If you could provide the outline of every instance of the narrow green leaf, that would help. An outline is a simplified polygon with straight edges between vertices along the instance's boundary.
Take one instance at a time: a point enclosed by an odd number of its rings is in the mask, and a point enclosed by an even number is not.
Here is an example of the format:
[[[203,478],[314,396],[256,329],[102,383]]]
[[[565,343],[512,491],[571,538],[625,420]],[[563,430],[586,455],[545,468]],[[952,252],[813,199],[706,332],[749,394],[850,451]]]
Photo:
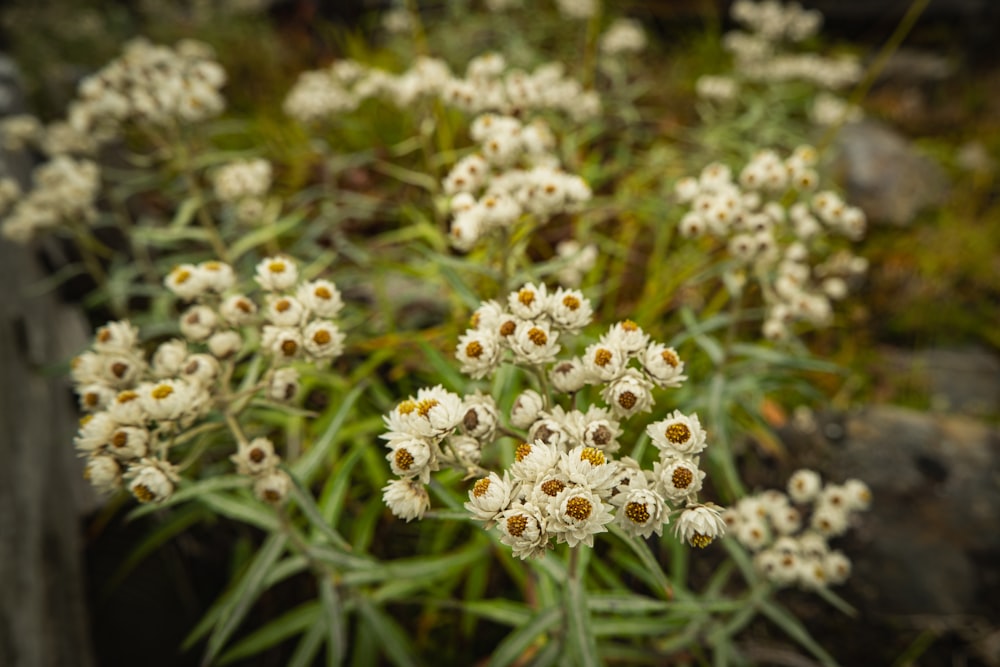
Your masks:
[[[197,500],[216,512],[230,518],[256,526],[268,532],[278,531],[279,523],[274,513],[249,497],[238,498],[231,495],[215,492],[209,492],[198,496]]]
[[[821,597],[832,606],[848,616],[853,618],[858,615],[857,609],[837,594],[826,587],[822,587],[814,591]]]
[[[232,245],[230,253],[231,259],[235,261],[249,251],[257,247],[263,246],[268,242],[294,229],[302,224],[304,217],[303,213],[294,213],[242,236]]]
[[[162,503],[154,504],[144,504],[137,507],[128,514],[128,520],[133,520],[173,505],[192,499],[198,499],[203,493],[223,491],[235,488],[247,487],[253,482],[248,477],[236,475],[224,475],[204,479],[192,483],[182,484],[178,490],[169,498]]]
[[[427,582],[463,569],[484,555],[484,547],[475,544],[462,550],[441,556],[421,556],[391,561],[383,561],[380,567],[345,573],[343,580],[345,584],[355,586],[362,584],[379,582],[389,579],[403,580],[410,579]]]
[[[786,633],[790,637],[807,650],[826,667],[836,667],[838,663],[825,649],[816,642],[797,618],[777,603],[771,600],[763,599],[758,602],[759,610]]]
[[[666,599],[671,599],[673,587],[647,543],[643,540],[630,537],[618,527],[612,524],[608,526],[612,533],[621,539],[635,553],[658,583],[658,587],[654,592]]]
[[[295,476],[307,485],[311,484],[314,476],[320,467],[337,438],[338,433],[349,415],[354,404],[367,387],[367,383],[362,383],[355,386],[343,399],[326,429],[309,450],[290,466]]]
[[[588,594],[587,604],[592,613],[605,613],[621,615],[646,614],[656,612],[665,612],[671,610],[672,603],[634,594],[618,593],[592,593]]]
[[[323,643],[326,632],[325,622],[315,622],[303,635],[288,662],[286,667],[312,667],[316,656]]]
[[[342,664],[345,658],[347,646],[346,631],[346,615],[338,592],[332,581],[327,578],[323,578],[318,581],[323,613],[322,622],[326,629],[327,663],[328,667],[335,667]]]
[[[347,455],[337,462],[334,473],[331,477],[320,501],[320,510],[323,517],[330,526],[337,526],[345,499],[350,486],[350,481],[353,470],[360,458],[362,451],[362,445],[356,444]]]
[[[327,523],[311,494],[303,487],[294,474],[289,475],[293,482],[291,494],[292,498],[309,520],[309,525],[336,547],[345,550],[350,550],[351,546],[334,528]]]
[[[299,606],[282,615],[258,629],[235,644],[219,658],[217,663],[220,667],[244,658],[252,657],[268,649],[297,634],[303,633],[322,619],[319,602],[311,601]]]
[[[454,391],[461,391],[468,384],[468,379],[458,371],[454,363],[443,356],[442,353],[424,341],[421,340],[417,342],[424,353],[429,364],[435,375],[445,388]]]
[[[232,634],[240,624],[252,605],[263,591],[263,586],[269,570],[273,567],[284,551],[287,539],[283,534],[274,533],[265,541],[242,577],[233,584],[234,593],[231,603],[221,616],[221,622],[216,626],[209,638],[202,664],[207,665],[212,663]]]
[[[556,627],[563,618],[562,610],[557,607],[548,607],[536,614],[526,623],[518,629],[505,637],[496,648],[489,662],[489,667],[506,667],[514,662],[523,655],[530,645],[536,641],[539,637]]]
[[[377,161],[374,166],[375,170],[387,175],[400,181],[423,189],[432,193],[437,191],[438,187],[437,181],[431,176],[425,173],[415,171],[384,161]]]
[[[473,600],[460,603],[462,608],[467,612],[494,622],[515,627],[521,627],[528,623],[531,618],[531,609],[523,603],[504,599],[494,599],[492,600]]]
[[[177,209],[175,214],[169,226],[172,229],[177,229],[187,227],[193,219],[196,212],[204,203],[200,197],[187,197]]]
[[[582,583],[578,577],[570,577],[567,583],[566,592],[567,634],[567,643],[576,657],[575,664],[585,667],[599,667],[597,646],[587,602],[587,597]]]
[[[392,619],[381,610],[376,607],[367,598],[362,597],[358,598],[358,609],[363,620],[371,629],[374,635],[381,643],[381,647],[391,662],[399,667],[415,667],[418,663],[411,657],[417,653],[402,628]]]

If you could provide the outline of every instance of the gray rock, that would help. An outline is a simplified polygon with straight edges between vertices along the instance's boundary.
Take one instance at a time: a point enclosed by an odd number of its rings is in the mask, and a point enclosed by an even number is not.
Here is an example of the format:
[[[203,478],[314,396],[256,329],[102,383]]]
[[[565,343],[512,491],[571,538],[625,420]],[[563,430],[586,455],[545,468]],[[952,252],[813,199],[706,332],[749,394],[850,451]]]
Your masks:
[[[944,203],[948,193],[947,179],[941,167],[916,151],[906,138],[883,124],[872,120],[847,125],[839,132],[836,142],[836,159],[834,168],[841,174],[850,203],[861,207],[872,221],[906,226],[924,208]]]
[[[1000,415],[1000,356],[985,348],[969,347],[952,349],[932,349],[913,352],[889,349],[882,354],[886,372],[893,377],[905,377],[909,383],[929,393],[931,407],[936,411],[955,412],[986,417]]]

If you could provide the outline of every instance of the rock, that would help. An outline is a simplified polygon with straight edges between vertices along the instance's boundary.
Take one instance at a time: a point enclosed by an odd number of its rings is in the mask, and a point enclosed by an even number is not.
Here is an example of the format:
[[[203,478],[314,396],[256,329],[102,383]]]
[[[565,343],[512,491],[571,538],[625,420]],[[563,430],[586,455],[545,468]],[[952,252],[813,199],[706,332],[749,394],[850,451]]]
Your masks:
[[[927,414],[904,408],[878,405],[843,417],[844,438],[832,443],[821,435],[822,427],[810,439],[788,438],[792,458],[804,457],[828,479],[842,481],[854,477],[864,480],[872,490],[875,502],[869,512],[859,515],[856,527],[845,540],[850,544],[844,548],[855,563],[848,594],[866,612],[877,616],[898,615],[998,614],[995,601],[1000,595],[1000,579],[992,568],[981,564],[1000,562],[1000,478],[1000,429],[964,416]]]
[[[871,221],[902,226],[912,222],[918,212],[927,207],[944,203],[948,189],[947,179],[941,167],[918,153],[903,136],[884,125],[871,119],[843,126],[837,137],[835,169],[842,175],[849,202],[862,208]]]
[[[909,384],[929,395],[931,407],[936,411],[949,412],[960,412],[968,415],[989,417],[1000,414],[1000,356],[982,347],[952,348],[922,350],[914,352],[890,349],[883,352],[885,371],[888,377],[904,377]]]

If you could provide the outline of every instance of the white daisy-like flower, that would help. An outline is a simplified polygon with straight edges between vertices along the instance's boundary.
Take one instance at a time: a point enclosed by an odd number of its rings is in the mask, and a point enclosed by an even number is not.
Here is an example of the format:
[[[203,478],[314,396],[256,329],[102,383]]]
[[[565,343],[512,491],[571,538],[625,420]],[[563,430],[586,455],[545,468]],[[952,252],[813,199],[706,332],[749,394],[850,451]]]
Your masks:
[[[243,339],[239,332],[232,330],[218,331],[208,338],[207,345],[210,353],[218,359],[227,359],[235,355],[242,349],[243,343]]]
[[[851,562],[846,555],[839,551],[830,551],[822,561],[827,580],[833,585],[842,584],[849,578],[852,567]]]
[[[322,318],[333,318],[344,308],[341,294],[333,282],[323,279],[313,281],[301,283],[296,292],[296,297],[307,309],[312,315]]]
[[[100,412],[86,416],[80,420],[80,427],[74,439],[74,445],[79,452],[89,453],[104,447],[110,440],[119,425],[108,412]]]
[[[612,489],[616,479],[617,462],[606,457],[602,451],[593,447],[579,446],[561,454],[558,467],[571,483],[586,487],[606,498],[610,498]]]
[[[511,547],[513,555],[523,560],[529,558],[537,558],[543,556],[548,547],[549,537],[547,530],[547,520],[543,515],[540,509],[530,503],[517,503],[502,512],[497,519],[497,527],[501,536],[501,542]]]
[[[76,389],[78,396],[80,409],[86,412],[96,412],[106,410],[114,399],[117,393],[114,389],[102,383],[92,383]]]
[[[684,374],[684,364],[673,347],[668,347],[661,343],[653,342],[646,349],[642,356],[643,367],[656,385],[663,388],[680,386],[687,378]]]
[[[245,445],[240,445],[236,454],[232,455],[229,459],[236,465],[238,474],[256,476],[264,474],[276,468],[281,460],[275,451],[273,442],[265,437],[257,437]]]
[[[498,336],[494,331],[486,329],[482,330],[470,329],[461,336],[456,347],[456,356],[461,364],[461,371],[474,379],[480,379],[494,372],[499,365],[503,349]]]
[[[586,349],[582,357],[583,366],[592,383],[603,382],[610,382],[617,379],[623,375],[629,358],[627,353],[623,348],[599,342],[589,345]]]
[[[646,430],[655,446],[661,451],[661,456],[694,456],[705,449],[707,437],[696,414],[688,416],[675,409],[667,418],[648,425]]]
[[[121,461],[129,461],[145,457],[148,453],[150,437],[150,432],[146,428],[131,426],[123,426],[115,430],[108,441],[107,451]]]
[[[544,409],[544,401],[540,394],[534,390],[528,389],[519,394],[513,404],[511,411],[511,422],[516,428],[527,429],[538,419],[539,413]]]
[[[622,432],[619,422],[613,419],[603,409],[591,407],[586,416],[586,421],[581,438],[584,445],[597,448],[606,454],[613,454],[621,447],[617,439]],[[597,410],[605,415],[597,414]]]
[[[103,380],[105,356],[89,350],[73,358],[70,364],[70,369],[71,377],[75,385],[104,384]]]
[[[674,501],[678,501],[698,493],[701,489],[706,473],[699,469],[697,460],[693,459],[669,457],[663,460],[654,462],[654,474],[657,481],[657,489],[667,498]]]
[[[271,353],[278,362],[289,362],[294,360],[302,354],[303,344],[302,335],[299,329],[290,327],[279,327],[271,325],[265,325],[262,329],[261,347]]]
[[[818,532],[810,530],[797,536],[798,548],[798,553],[806,557],[817,558],[823,558],[830,552],[826,536]]]
[[[742,545],[751,551],[757,551],[763,548],[768,542],[770,538],[768,527],[766,522],[761,520],[745,520],[741,522],[736,531],[736,538]]]
[[[445,437],[443,441],[443,446],[450,449],[459,466],[465,466],[468,470],[470,474],[477,472],[482,459],[482,453],[483,443],[473,437],[463,434],[452,434]]]
[[[173,494],[178,477],[176,467],[165,461],[151,458],[144,458],[139,463],[130,467],[126,476],[130,478],[129,489],[133,496],[142,503],[161,502],[167,499]]]
[[[466,396],[463,401],[464,414],[460,425],[463,432],[483,443],[489,443],[493,441],[499,420],[499,414],[493,397],[487,394],[483,394],[478,392]]]
[[[430,480],[430,473],[438,468],[434,449],[425,439],[411,439],[403,441],[396,441],[389,444],[390,450],[386,457],[394,474],[404,478],[417,478],[426,485]]]
[[[236,278],[232,266],[223,262],[214,260],[211,260],[200,263],[197,268],[203,279],[206,289],[215,293],[220,294],[231,288],[235,284]]]
[[[414,519],[421,519],[431,503],[425,487],[417,479],[407,478],[394,480],[383,488],[383,500],[394,515],[409,522]]]
[[[831,504],[819,504],[813,511],[810,521],[811,528],[826,537],[833,537],[841,535],[848,529],[848,513],[845,507],[837,507]]]
[[[548,297],[547,311],[555,327],[567,333],[577,333],[592,321],[593,311],[590,301],[578,290],[559,287],[556,292]]]
[[[872,494],[870,488],[863,481],[856,479],[849,479],[844,483],[843,488],[846,495],[848,509],[856,511],[861,511],[866,510],[870,507],[872,500]]]
[[[506,470],[502,478],[492,471],[487,477],[481,478],[475,482],[469,493],[469,501],[463,505],[477,520],[484,521],[487,529],[493,526],[498,515],[510,505],[513,488]]]
[[[298,299],[288,296],[270,295],[264,313],[267,321],[276,326],[291,327],[300,326],[307,314],[307,309]]]
[[[93,348],[97,353],[132,353],[136,349],[139,339],[138,329],[127,320],[108,322],[97,330],[94,337]]]
[[[313,359],[318,361],[336,358],[343,354],[345,336],[333,322],[326,320],[315,320],[305,327],[302,337],[306,353]]]
[[[620,507],[629,492],[638,489],[650,488],[649,481],[644,470],[640,467],[639,463],[630,457],[623,457],[616,461],[616,469],[612,479],[612,485],[609,500],[615,507]]]
[[[280,469],[275,468],[257,477],[254,482],[253,487],[254,494],[258,499],[273,505],[281,505],[286,501],[292,486],[292,481],[288,473]]]
[[[299,371],[290,366],[275,369],[270,377],[267,388],[267,397],[274,401],[283,403],[292,401],[298,393],[300,386],[299,378],[300,376]]]
[[[651,391],[652,383],[647,380],[636,370],[629,368],[622,377],[615,380],[604,388],[601,393],[602,398],[611,408],[615,416],[621,418],[627,418],[639,412],[647,412],[651,410],[653,403],[653,399]]]
[[[789,478],[787,485],[788,494],[793,502],[801,504],[810,502],[816,499],[822,487],[822,481],[820,476],[817,472],[807,469],[801,469],[794,472]]]
[[[533,320],[543,315],[548,307],[547,287],[543,284],[536,285],[529,283],[508,295],[508,308],[512,314],[524,320]]]
[[[180,419],[187,410],[191,408],[195,392],[187,382],[177,379],[173,380],[167,379],[154,383],[145,383],[138,388],[139,400],[141,405],[150,419],[157,421],[168,421]]]
[[[566,542],[572,548],[582,543],[592,548],[594,535],[608,530],[606,525],[615,519],[610,510],[610,506],[604,503],[598,494],[586,486],[569,486],[552,501],[547,528],[550,533],[555,535],[558,542]]]
[[[802,528],[802,514],[795,508],[787,505],[784,509],[772,511],[769,515],[773,526],[776,532],[780,535],[791,535],[796,533]]]
[[[220,363],[214,356],[207,354],[195,354],[188,357],[180,373],[180,377],[194,384],[205,386],[210,386],[219,376],[221,369]]]
[[[188,340],[194,342],[200,342],[208,339],[215,330],[219,322],[219,318],[213,309],[204,305],[195,305],[186,310],[180,317],[179,324],[182,335]]]
[[[255,279],[262,288],[267,291],[282,291],[291,288],[298,281],[298,269],[292,261],[283,257],[270,257],[264,259],[256,266]]]
[[[797,570],[797,581],[800,587],[806,590],[817,590],[826,587],[829,583],[823,560],[818,558],[804,557],[799,559]]]
[[[116,353],[114,354],[102,354],[97,356],[97,360],[100,363],[98,381],[115,388],[121,389],[134,386],[145,369],[145,364],[142,359],[134,355]]]
[[[560,450],[554,446],[539,442],[529,443],[525,442],[518,445],[515,451],[515,459],[509,468],[511,476],[515,481],[520,482],[530,487],[534,485],[540,477],[555,469],[560,460]]]
[[[555,360],[560,348],[557,342],[559,335],[557,331],[553,331],[547,321],[528,321],[519,323],[509,340],[511,348],[514,353],[516,361],[525,364],[537,365],[549,363]]]
[[[588,378],[588,374],[584,365],[579,358],[575,358],[558,362],[552,366],[549,372],[549,379],[553,387],[558,391],[565,393],[574,393],[586,386]]]
[[[527,441],[532,442],[539,441],[545,444],[553,446],[562,451],[572,439],[570,434],[566,427],[564,416],[560,407],[556,406],[555,413],[543,411],[529,429]]]
[[[223,319],[229,324],[235,326],[246,325],[252,323],[257,311],[257,306],[252,300],[245,296],[237,294],[226,298],[220,305],[219,312]]]
[[[388,436],[383,436],[391,441],[396,440],[392,433],[410,434],[417,437],[438,438],[454,430],[461,422],[464,415],[462,399],[457,395],[446,390],[439,385],[432,388],[419,389],[417,396],[406,399],[396,406],[385,419],[390,431]]]
[[[497,301],[489,300],[481,303],[471,316],[469,326],[473,329],[481,331],[488,331],[493,332],[499,335],[499,329],[502,323],[508,321],[511,317]]]
[[[208,289],[206,277],[194,264],[180,264],[173,269],[164,280],[164,286],[180,298],[190,302],[205,293]]]
[[[138,390],[126,389],[116,394],[108,409],[108,413],[113,420],[119,424],[135,425],[140,426],[144,424],[149,415],[140,399],[140,394]]]
[[[700,548],[704,548],[717,538],[724,536],[725,532],[725,523],[722,519],[719,509],[713,504],[702,505],[698,504],[687,507],[680,515],[675,524],[675,534],[679,540]]]
[[[120,489],[122,485],[122,467],[113,456],[95,455],[88,458],[83,474],[84,478],[89,481],[96,490],[102,493],[108,493]]]
[[[531,488],[524,492],[525,487],[521,486],[521,496],[531,503],[540,508],[547,517],[555,511],[554,502],[563,491],[571,485],[566,475],[557,469],[552,469],[539,477]]]
[[[606,345],[618,347],[630,355],[635,355],[645,349],[649,343],[649,336],[635,322],[626,319],[613,325],[601,339]]]
[[[619,495],[623,496],[618,502],[619,509],[616,513],[616,522],[623,530],[627,534],[632,537],[648,538],[653,534],[662,535],[663,526],[669,522],[664,499],[652,489],[644,488],[636,488]]]

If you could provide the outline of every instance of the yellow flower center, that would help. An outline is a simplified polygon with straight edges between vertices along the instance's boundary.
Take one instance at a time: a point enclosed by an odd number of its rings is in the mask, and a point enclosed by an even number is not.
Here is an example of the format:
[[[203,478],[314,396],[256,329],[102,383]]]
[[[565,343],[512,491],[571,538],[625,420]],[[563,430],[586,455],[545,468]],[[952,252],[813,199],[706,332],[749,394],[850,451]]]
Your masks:
[[[613,357],[613,353],[609,350],[605,348],[599,348],[594,355],[594,363],[598,366],[603,368],[612,362]]]
[[[120,404],[124,404],[134,400],[138,398],[138,394],[133,391],[124,391],[120,392],[116,398],[116,402]]]
[[[519,514],[508,518],[507,521],[507,531],[511,536],[516,537],[522,536],[526,529],[528,521],[527,517]]]
[[[525,306],[530,307],[535,300],[536,296],[534,291],[526,288],[522,288],[518,293],[518,301]]]
[[[675,422],[675,423],[669,425],[665,431],[665,436],[668,441],[675,444],[682,444],[688,441],[691,436],[691,432],[687,425]]]
[[[186,269],[179,269],[174,271],[174,282],[178,285],[184,284],[186,282],[192,277],[192,273]]]
[[[562,300],[563,305],[572,311],[576,310],[580,307],[581,303],[579,299],[572,295],[565,295]]]
[[[690,544],[698,548],[704,548],[713,542],[714,538],[710,536],[699,533],[694,533],[689,539]]]
[[[429,399],[424,399],[417,404],[416,408],[419,415],[426,418],[431,410],[435,407],[439,405],[439,401],[435,399],[431,398]]]
[[[316,297],[324,300],[328,300],[332,298],[332,293],[326,286],[320,285],[315,288],[313,293]]]
[[[631,502],[626,505],[625,514],[629,520],[636,524],[642,525],[649,521],[650,517],[651,516],[645,503]]]
[[[634,332],[639,330],[638,325],[634,322],[627,319],[621,323],[621,328],[628,332]]]
[[[286,266],[285,262],[281,261],[273,261],[268,264],[267,269],[272,273],[276,274],[280,274],[286,271]]]
[[[324,329],[320,329],[314,333],[312,338],[314,342],[318,345],[325,345],[331,342],[332,336],[329,331]]]
[[[522,443],[517,446],[515,453],[515,457],[516,461],[520,462],[531,453],[532,449],[532,445],[528,443]]]
[[[541,490],[548,496],[554,497],[566,488],[565,484],[559,480],[553,479],[542,483]]]
[[[152,501],[155,497],[155,495],[149,487],[143,484],[137,484],[132,489],[133,495],[141,502],[146,503]]]
[[[673,368],[675,368],[679,365],[680,361],[676,353],[671,350],[667,349],[662,352],[661,355],[662,358],[665,363]]]
[[[279,313],[285,312],[291,308],[291,302],[287,299],[281,299],[275,303],[275,310]]]
[[[417,407],[417,403],[412,400],[408,399],[403,401],[398,405],[397,410],[400,415],[407,415],[415,411]]]
[[[593,447],[586,447],[581,451],[580,460],[587,461],[592,465],[595,466],[603,465],[606,461],[605,454],[598,449]]]
[[[528,332],[528,337],[534,345],[542,346],[548,342],[547,334],[541,329],[537,327],[532,327]]]
[[[491,481],[489,477],[477,480],[473,487],[472,493],[474,497],[481,497],[486,494],[489,488]]]
[[[400,470],[408,471],[414,462],[415,460],[412,454],[404,448],[399,448],[395,453],[394,459],[397,466]]]
[[[468,357],[477,359],[480,358],[484,351],[482,344],[478,341],[473,340],[466,345],[465,352]]]
[[[567,500],[565,513],[570,517],[578,521],[584,521],[591,515],[593,507],[589,500],[585,498],[576,496]]]
[[[685,489],[693,482],[693,475],[691,471],[684,467],[679,467],[674,470],[671,477],[671,481],[674,487],[680,489]]]
[[[151,395],[154,399],[159,400],[165,399],[175,392],[172,386],[166,384],[162,384],[157,386],[151,391]]]

